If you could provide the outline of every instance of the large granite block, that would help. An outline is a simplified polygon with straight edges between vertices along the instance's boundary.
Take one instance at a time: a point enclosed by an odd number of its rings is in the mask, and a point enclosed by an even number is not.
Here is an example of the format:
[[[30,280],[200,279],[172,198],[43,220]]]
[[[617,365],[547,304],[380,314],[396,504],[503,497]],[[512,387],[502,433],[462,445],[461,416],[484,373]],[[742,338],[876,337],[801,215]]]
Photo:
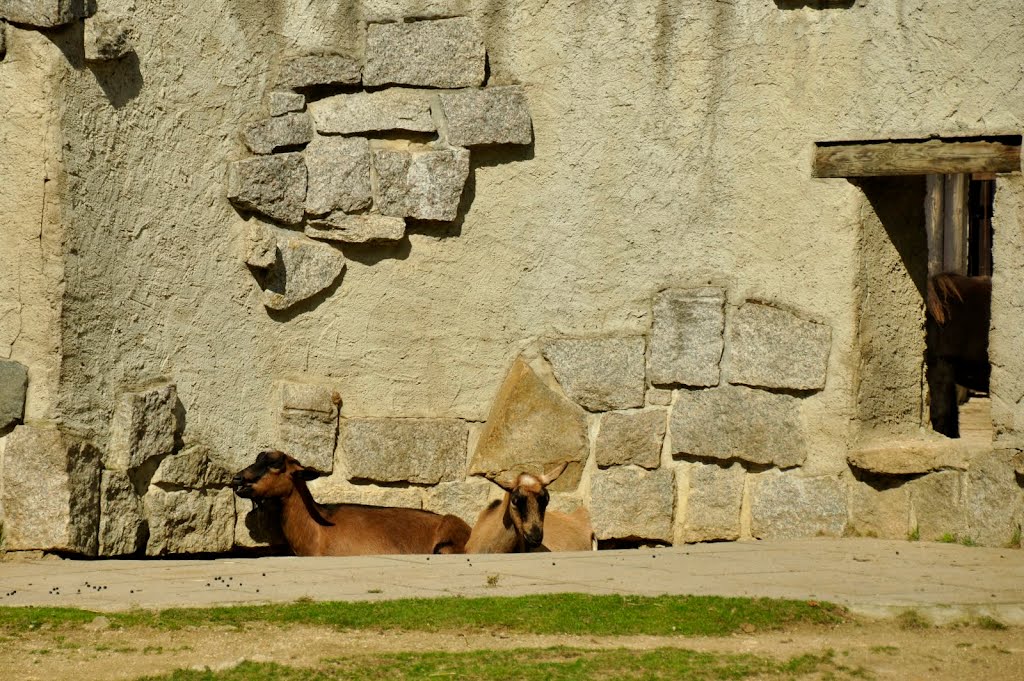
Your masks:
[[[351,215],[335,212],[321,220],[311,220],[304,231],[307,236],[317,239],[350,243],[372,243],[401,240],[405,234],[405,219],[369,213]]]
[[[318,51],[292,52],[283,55],[278,66],[275,83],[278,89],[296,89],[326,85],[350,85],[359,84],[361,77],[361,70],[359,62],[347,54],[323,50]]]
[[[427,220],[451,221],[456,218],[463,189],[469,174],[469,151],[461,148],[441,149],[427,149],[406,150],[378,149],[372,150],[372,165],[377,178],[375,205],[380,214],[397,217],[412,217]]]
[[[585,411],[547,384],[522,358],[518,358],[507,375],[493,403],[485,426],[479,438],[471,464],[471,473],[498,475],[507,472],[521,472],[542,473],[563,462],[568,462],[568,467],[550,487],[551,491],[566,491],[575,489],[579,483],[583,466],[589,454],[587,417]]]
[[[907,483],[912,507],[911,530],[922,540],[933,541],[948,537],[962,538],[967,536],[967,520],[961,493],[962,483],[961,473],[954,471],[942,471],[922,476]]]
[[[654,469],[660,465],[662,446],[665,438],[667,415],[664,409],[648,409],[642,411],[620,412],[612,412],[601,415],[600,426],[595,443],[595,455],[598,466],[603,468],[615,465],[633,464],[648,469]]]
[[[371,86],[391,84],[452,88],[481,86],[484,82],[486,54],[482,34],[474,20],[466,16],[446,19],[417,21],[404,23],[371,24],[367,27],[366,60],[363,76],[364,85]]]
[[[298,113],[288,113],[259,121],[248,127],[243,136],[244,143],[253,153],[262,155],[269,154],[280,149],[304,145],[310,142],[314,136],[312,119],[308,113],[300,112]]]
[[[569,397],[590,411],[604,411],[633,408],[643,406],[645,387],[645,341],[643,337],[582,339],[562,339],[546,342],[542,353],[551,364],[557,380]]]
[[[281,230],[273,230],[277,240],[277,250],[274,264],[268,268],[263,283],[262,303],[269,309],[284,310],[323,291],[332,285],[346,269],[346,261],[343,254],[336,248],[322,242],[311,239],[302,234]]]
[[[676,541],[686,543],[739,539],[740,534],[740,517],[745,478],[746,474],[739,462],[726,467],[713,464],[695,463],[686,468],[676,470],[679,483],[679,511],[677,519]]]
[[[287,91],[273,91],[268,95],[267,102],[267,107],[269,115],[273,117],[284,116],[290,113],[303,111],[306,107],[305,96],[298,93]]]
[[[211,460],[208,449],[201,445],[194,445],[162,459],[149,483],[167,489],[202,489],[212,487],[227,487],[230,483],[233,474],[223,466]]]
[[[341,420],[338,444],[339,464],[344,466],[350,480],[368,480],[378,482],[405,482],[432,484],[459,479],[465,476],[468,424],[460,419],[432,418],[357,418]]]
[[[683,385],[697,387],[717,386],[720,379],[720,365],[724,344],[723,338],[725,293],[723,289],[712,287],[690,289],[668,289],[657,294],[654,301],[647,374],[648,381],[655,385]]]
[[[96,11],[96,0],[0,0],[0,18],[6,19],[11,22],[39,28],[49,28],[66,24],[94,15]]]
[[[910,522],[910,495],[909,486],[900,481],[895,481],[885,484],[877,483],[873,485],[851,479],[849,494],[849,520],[848,533],[857,536],[864,536],[888,539],[906,539],[911,531]]]
[[[437,128],[431,116],[431,99],[433,95],[428,91],[398,88],[390,88],[380,91],[345,94],[329,97],[310,103],[309,109],[314,119],[316,130],[323,134],[348,134],[381,131],[400,130],[419,132],[434,132]]]
[[[439,94],[438,98],[442,115],[442,135],[449,145],[464,147],[500,144],[529,144],[532,140],[532,124],[524,89],[519,86],[503,86],[481,89],[469,89]]]
[[[257,212],[281,223],[296,224],[302,221],[307,187],[307,172],[302,153],[294,152],[252,158],[229,163],[227,197],[238,208]]]
[[[771,470],[751,477],[750,485],[751,515],[751,532],[754,537],[762,539],[781,539],[823,536],[839,537],[844,534],[848,516],[846,484],[839,477],[801,477],[792,473]]]
[[[590,511],[595,534],[598,539],[644,539],[671,542],[673,538],[673,519],[675,499],[674,471],[670,469],[650,471],[628,466],[595,471],[591,479],[591,500]]]
[[[100,484],[100,511],[98,543],[100,556],[121,556],[135,554],[144,548],[147,535],[147,526],[142,511],[142,502],[128,474],[122,471],[103,470]]]
[[[103,62],[116,60],[126,56],[134,51],[133,40],[133,31],[119,18],[108,16],[97,16],[84,21],[84,55],[86,62]]]
[[[24,410],[28,379],[28,373],[27,368],[15,361],[0,359],[0,432],[23,419]]]
[[[111,422],[108,449],[104,463],[106,468],[113,470],[127,471],[138,467],[152,457],[168,454],[173,450],[178,426],[176,386],[172,384],[165,384],[143,390],[123,393],[119,397]]]
[[[150,532],[145,554],[152,556],[201,553],[218,553],[230,550],[234,540],[235,516],[234,493],[229,489],[213,490],[182,490],[166,491],[158,487],[150,487],[144,498],[144,512],[148,521]]]
[[[423,508],[441,514],[450,514],[458,516],[472,527],[480,514],[491,501],[502,498],[504,491],[496,485],[482,478],[473,477],[463,481],[441,483],[426,490]]]
[[[99,451],[87,443],[53,426],[29,426],[21,425],[7,436],[0,469],[0,505],[4,510],[3,527],[5,548],[10,551],[42,550],[96,555],[100,505],[99,501],[101,458]]]
[[[1004,450],[997,450],[993,452],[975,456],[962,478],[963,504],[967,522],[967,534],[973,542],[986,546],[1005,546],[1011,539],[1024,520],[1022,489],[1017,483],[1012,452]]]
[[[370,178],[370,153],[368,139],[356,137],[329,137],[318,135],[304,151],[308,179],[305,210],[310,215],[321,215],[336,211],[352,212],[369,207],[372,196]]]
[[[305,467],[326,473],[332,472],[334,468],[334,456],[338,423],[338,407],[334,398],[334,392],[329,386],[281,381],[275,385],[275,405],[278,448],[300,461]]]
[[[679,391],[670,418],[671,447],[673,455],[720,459],[739,459],[753,463],[789,467],[802,465],[807,454],[799,416],[800,400],[789,395],[771,393],[742,386],[725,385],[717,388]]]
[[[831,342],[831,329],[826,325],[804,320],[792,313],[769,305],[747,301],[732,315],[728,331],[729,347],[729,381],[733,383],[779,389],[818,390],[824,388]]]

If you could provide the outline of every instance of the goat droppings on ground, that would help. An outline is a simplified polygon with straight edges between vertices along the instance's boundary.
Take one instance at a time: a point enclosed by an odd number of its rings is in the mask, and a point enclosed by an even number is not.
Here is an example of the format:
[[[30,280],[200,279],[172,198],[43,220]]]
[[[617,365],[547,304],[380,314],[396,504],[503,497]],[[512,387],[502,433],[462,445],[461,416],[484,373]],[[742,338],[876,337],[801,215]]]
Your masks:
[[[488,575],[486,579],[487,586],[492,587],[497,586],[501,575],[495,574],[492,575]]]

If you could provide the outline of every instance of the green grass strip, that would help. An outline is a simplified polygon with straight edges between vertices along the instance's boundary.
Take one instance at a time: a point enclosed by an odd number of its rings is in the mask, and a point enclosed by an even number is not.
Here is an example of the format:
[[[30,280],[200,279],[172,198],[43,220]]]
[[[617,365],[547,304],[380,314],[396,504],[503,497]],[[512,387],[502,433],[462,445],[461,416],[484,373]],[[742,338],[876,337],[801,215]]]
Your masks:
[[[120,613],[104,613],[114,627],[145,627],[165,629],[200,626],[244,626],[251,623],[311,625],[342,629],[393,629],[427,631],[499,630],[543,634],[646,635],[726,635],[741,629],[774,629],[797,623],[830,624],[844,620],[844,610],[831,604],[803,601],[692,596],[598,596],[579,594],[557,594],[501,598],[460,598],[414,599],[371,602],[295,602],[291,604],[131,611]],[[100,613],[68,608],[24,608],[0,607],[0,630],[11,632],[30,630],[43,625],[81,626]]]
[[[833,655],[806,655],[782,661],[742,654],[716,654],[669,648],[641,651],[621,649],[597,651],[560,647],[559,648],[492,651],[408,653],[356,656],[324,660],[315,668],[298,668],[272,663],[244,662],[233,668],[217,672],[180,670],[164,676],[146,677],[144,681],[331,681],[343,679],[357,681],[443,678],[473,681],[564,681],[580,679],[686,679],[690,681],[759,678],[790,678],[823,673],[832,678],[858,672],[835,663]]]

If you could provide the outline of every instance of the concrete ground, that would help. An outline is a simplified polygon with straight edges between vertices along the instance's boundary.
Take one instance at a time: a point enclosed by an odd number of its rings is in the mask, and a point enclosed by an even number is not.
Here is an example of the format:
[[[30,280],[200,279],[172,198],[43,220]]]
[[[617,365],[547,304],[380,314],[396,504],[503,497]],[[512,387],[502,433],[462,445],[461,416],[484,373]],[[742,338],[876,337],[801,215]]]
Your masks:
[[[653,595],[676,594],[770,597],[825,600],[845,605],[855,613],[885,617],[911,608],[928,615],[938,624],[984,614],[1009,624],[1024,625],[1024,551],[933,543],[863,539],[811,539],[805,540],[720,543],[667,548],[552,554],[447,556],[410,555],[337,558],[266,557],[207,560],[33,560],[0,562],[0,606],[72,606],[102,611],[294,601],[299,598],[352,601],[445,596],[503,596],[558,592]]]

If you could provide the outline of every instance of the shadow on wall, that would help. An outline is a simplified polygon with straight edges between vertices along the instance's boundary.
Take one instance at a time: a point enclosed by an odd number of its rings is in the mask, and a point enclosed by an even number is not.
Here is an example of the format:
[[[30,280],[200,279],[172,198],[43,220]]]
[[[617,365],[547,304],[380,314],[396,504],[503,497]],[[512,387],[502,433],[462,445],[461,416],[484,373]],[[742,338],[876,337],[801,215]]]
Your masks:
[[[134,51],[129,52],[123,57],[106,61],[87,62],[85,58],[84,31],[84,22],[76,22],[69,25],[49,30],[39,31],[44,35],[63,53],[70,66],[78,71],[88,68],[95,78],[111,105],[116,109],[121,108],[140,94],[144,83],[138,56]]]
[[[775,3],[780,9],[787,10],[807,8],[814,9],[834,9],[832,8],[844,9],[851,8],[855,4],[856,0],[775,0]]]

